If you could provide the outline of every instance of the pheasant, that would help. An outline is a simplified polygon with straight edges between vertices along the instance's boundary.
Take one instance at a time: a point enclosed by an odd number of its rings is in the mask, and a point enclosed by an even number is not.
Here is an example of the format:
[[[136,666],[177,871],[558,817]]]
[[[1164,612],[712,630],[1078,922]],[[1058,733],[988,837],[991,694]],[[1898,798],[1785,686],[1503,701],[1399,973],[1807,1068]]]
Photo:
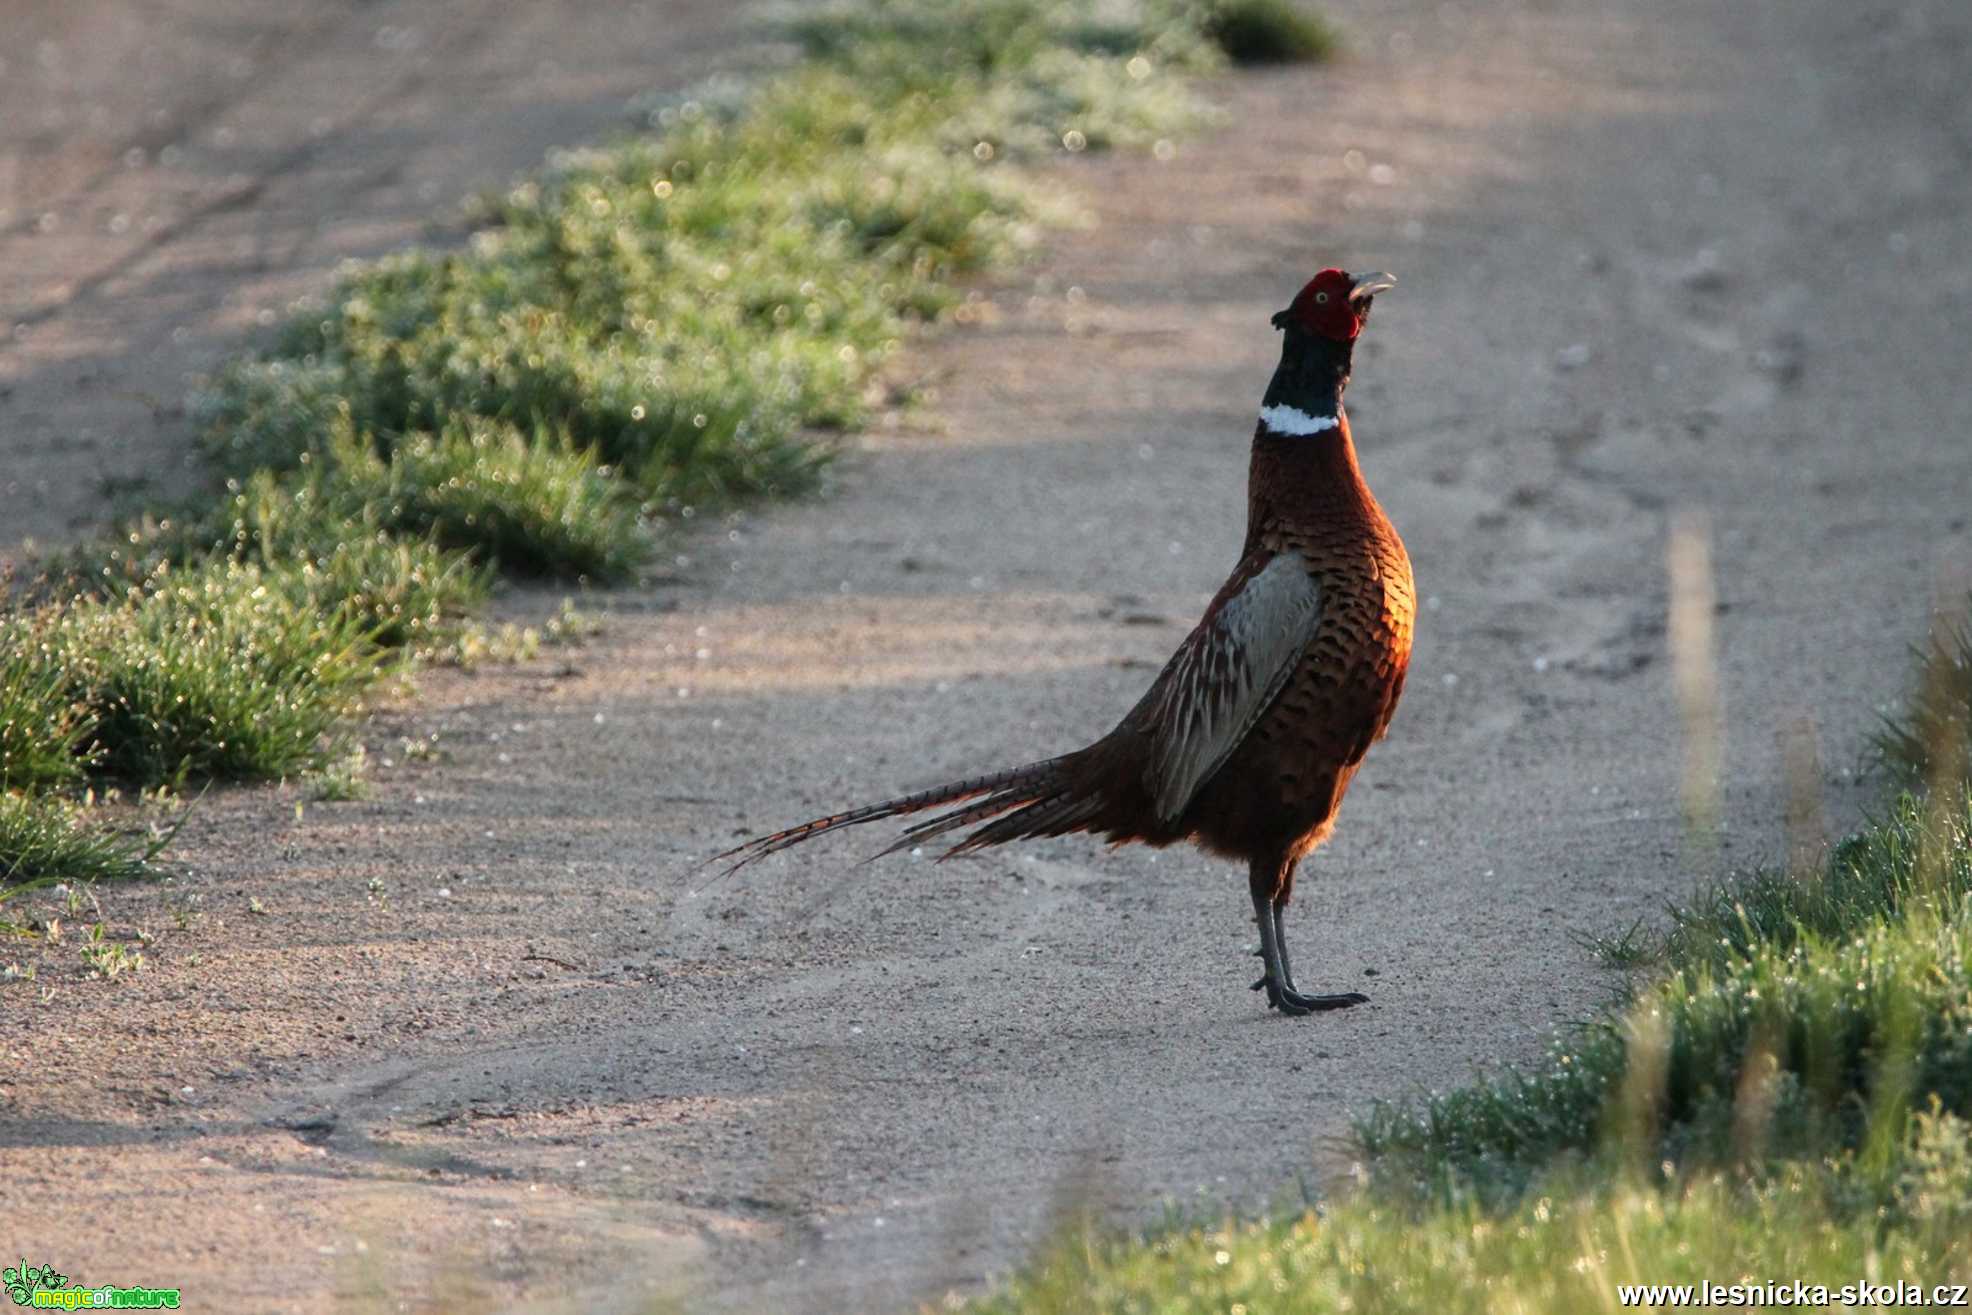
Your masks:
[[[734,869],[827,832],[953,804],[962,805],[910,826],[877,858],[974,825],[943,858],[1019,839],[1083,832],[1161,847],[1188,840],[1215,854],[1246,861],[1264,971],[1252,989],[1265,990],[1269,1007],[1295,1017],[1367,1002],[1362,993],[1304,994],[1295,985],[1283,925],[1299,861],[1331,834],[1339,804],[1371,744],[1385,733],[1403,689],[1412,643],[1415,592],[1407,551],[1359,473],[1343,399],[1354,347],[1375,295],[1395,285],[1387,273],[1352,275],[1330,268],[1316,274],[1271,322],[1285,334],[1282,356],[1264,396],[1251,449],[1247,532],[1239,561],[1195,627],[1136,706],[1104,738],[1074,752],[867,805],[754,839],[718,856]]]

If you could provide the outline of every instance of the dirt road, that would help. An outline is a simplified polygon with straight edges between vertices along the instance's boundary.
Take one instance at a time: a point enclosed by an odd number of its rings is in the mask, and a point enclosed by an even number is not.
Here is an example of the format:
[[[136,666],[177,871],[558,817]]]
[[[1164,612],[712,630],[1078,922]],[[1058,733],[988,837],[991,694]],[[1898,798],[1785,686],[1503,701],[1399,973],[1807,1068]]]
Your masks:
[[[1827,827],[1846,826],[1876,790],[1852,772],[1933,600],[1972,563],[1964,327],[1972,280],[1972,109],[1959,91],[1972,15],[1951,0],[1860,10],[1845,0],[1350,4],[1332,6],[1352,45],[1345,63],[1229,83],[1226,130],[1169,161],[1085,160],[1060,175],[1100,221],[918,358],[939,378],[936,431],[890,430],[859,443],[830,499],[736,517],[681,544],[678,583],[616,598],[603,640],[524,670],[426,677],[424,699],[377,724],[378,797],[295,813],[293,792],[245,792],[204,804],[179,846],[190,871],[165,889],[99,891],[107,923],[159,933],[148,970],[110,985],[80,980],[71,947],[43,955],[40,982],[8,985],[2,1170],[17,1210],[7,1246],[120,1282],[255,1285],[267,1307],[608,1295],[627,1310],[647,1287],[687,1291],[686,1309],[879,1311],[980,1282],[1025,1254],[1063,1200],[1144,1222],[1164,1195],[1190,1206],[1250,1205],[1329,1180],[1350,1111],[1538,1051],[1548,1027],[1588,1010],[1612,985],[1570,931],[1618,929],[1694,879],[1678,805],[1681,744],[1665,635],[1665,527],[1687,513],[1710,524],[1725,742],[1721,864],[1779,854],[1788,794],[1779,741],[1813,727]],[[1296,1022],[1267,1016],[1254,995],[1243,878],[1225,863],[1061,840],[950,864],[855,865],[877,836],[794,851],[695,897],[692,864],[737,835],[887,792],[1080,744],[1125,711],[1220,579],[1239,542],[1246,440],[1276,344],[1266,319],[1313,265],[1394,269],[1362,350],[1350,403],[1367,474],[1409,542],[1426,605],[1410,694],[1345,807],[1338,837],[1306,867],[1293,915],[1304,985],[1368,990],[1370,1007]]]

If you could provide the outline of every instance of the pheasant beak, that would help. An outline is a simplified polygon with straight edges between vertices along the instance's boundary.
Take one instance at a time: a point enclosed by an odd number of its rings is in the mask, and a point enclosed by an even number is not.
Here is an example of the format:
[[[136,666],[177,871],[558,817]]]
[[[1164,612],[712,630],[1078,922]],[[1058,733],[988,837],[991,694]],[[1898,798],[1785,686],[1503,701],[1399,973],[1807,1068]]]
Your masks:
[[[1396,282],[1394,276],[1381,271],[1351,275],[1352,283],[1349,299],[1352,303],[1365,301],[1378,293],[1392,289]]]

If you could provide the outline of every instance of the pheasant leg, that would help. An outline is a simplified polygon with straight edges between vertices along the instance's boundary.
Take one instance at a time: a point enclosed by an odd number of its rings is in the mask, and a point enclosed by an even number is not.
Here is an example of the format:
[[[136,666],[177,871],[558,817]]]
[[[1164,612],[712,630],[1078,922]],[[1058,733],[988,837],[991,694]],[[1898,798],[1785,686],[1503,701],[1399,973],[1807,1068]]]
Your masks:
[[[1270,1007],[1290,1016],[1329,1011],[1368,1002],[1368,996],[1358,992],[1312,995],[1300,993],[1295,987],[1284,933],[1283,916],[1287,900],[1271,899],[1256,893],[1254,897],[1255,916],[1261,932],[1261,956],[1266,966],[1264,976],[1252,986],[1254,990],[1266,989]]]

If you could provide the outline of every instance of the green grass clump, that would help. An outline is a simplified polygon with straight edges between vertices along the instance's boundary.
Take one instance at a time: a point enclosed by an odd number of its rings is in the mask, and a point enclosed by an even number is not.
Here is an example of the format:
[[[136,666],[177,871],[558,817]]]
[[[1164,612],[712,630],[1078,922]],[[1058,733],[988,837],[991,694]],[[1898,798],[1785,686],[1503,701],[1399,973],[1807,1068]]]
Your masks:
[[[1201,29],[1235,63],[1245,65],[1308,62],[1329,58],[1338,46],[1334,32],[1324,23],[1289,0],[1205,0]]]
[[[1619,1309],[1619,1285],[1791,1282],[1825,1286],[1832,1293],[1857,1282],[1936,1284],[1972,1276],[1972,1191],[1968,1189],[1965,1123],[1939,1115],[1911,1140],[1911,1174],[1899,1182],[1900,1224],[1895,1229],[1829,1205],[1817,1174],[1798,1167],[1750,1189],[1722,1174],[1670,1186],[1573,1176],[1545,1182],[1540,1193],[1499,1212],[1467,1199],[1420,1215],[1360,1198],[1315,1215],[1189,1229],[1148,1239],[1066,1238],[1002,1292],[962,1307],[979,1315],[1227,1315],[1327,1315],[1414,1312],[1420,1315],[1578,1314]]]
[[[144,876],[163,847],[163,839],[140,839],[114,834],[90,824],[80,809],[58,798],[0,792],[0,892],[7,893],[56,882],[86,882]]]
[[[1972,883],[1963,824],[1939,812],[1949,802],[1904,795],[1863,831],[1840,842],[1818,869],[1802,872],[1770,869],[1708,887],[1692,900],[1670,909],[1670,926],[1658,955],[1681,967],[1704,965],[1717,973],[1767,947],[1789,949],[1803,937],[1835,941],[1860,933],[1879,923],[1900,919],[1919,909],[1952,918],[1962,913]]]
[[[321,604],[304,569],[279,573],[226,560],[182,576],[169,574],[122,602],[79,602],[47,628],[48,660],[91,722],[82,743],[98,775],[148,785],[185,779],[263,779],[284,777],[318,766],[333,749],[331,733],[379,672],[379,652],[363,613],[344,603]]]
[[[1906,796],[1883,823],[1839,849],[1823,872],[1801,878],[1768,874],[1712,892],[1691,908],[1676,911],[1665,951],[1666,975],[1640,991],[1621,1013],[1556,1042],[1545,1063],[1407,1105],[1374,1107],[1357,1128],[1365,1150],[1436,1187],[1452,1181],[1515,1194],[1560,1154],[1590,1156],[1604,1149],[1617,1123],[1648,1140],[1644,1156],[1707,1164],[1757,1153],[1803,1154],[1811,1147],[1854,1149],[1861,1145],[1886,1064],[1901,1053],[1914,1065],[1915,1099],[1937,1095],[1953,1113],[1972,1116],[1972,1053],[1963,1034],[1972,1023],[1972,975],[1967,972],[1967,897],[1972,891],[1972,810],[1942,817]],[[1756,1069],[1771,1086],[1756,1148],[1749,1146],[1744,1084]]]
[[[486,600],[492,568],[430,539],[399,532],[399,527],[419,511],[414,505],[366,500],[362,489],[312,459],[299,477],[284,479],[270,470],[257,472],[202,514],[137,523],[109,543],[87,545],[53,568],[51,576],[62,592],[102,601],[152,591],[158,581],[227,565],[260,570],[269,588],[328,611],[348,611],[362,618],[373,642],[382,647],[421,652],[443,644],[453,627]]]
[[[1203,29],[1207,11],[1196,5],[1103,6],[1083,4],[1045,5],[1016,0],[882,0],[824,8],[797,21],[796,34],[813,58],[858,84],[885,87],[891,120],[868,119],[878,132],[902,130],[951,151],[995,161],[1043,158],[1066,151],[1144,145],[1195,127],[1209,117],[1188,89],[1188,78],[1221,69],[1225,57]],[[841,116],[856,131],[871,130],[848,114]],[[822,99],[851,110],[855,99]]]
[[[339,420],[349,420],[343,370],[324,364],[277,358],[269,360],[236,359],[222,367],[213,381],[193,395],[189,408],[200,432],[202,449],[211,469],[221,477],[244,480],[263,470],[283,472],[296,468],[308,453],[322,450]]]
[[[627,579],[648,556],[648,541],[638,523],[638,506],[591,454],[544,430],[526,435],[506,425],[454,423],[439,435],[418,434],[398,443],[385,459],[367,442],[345,432],[332,448],[333,477],[322,490],[325,502],[346,501],[349,518],[369,508],[395,536],[409,536],[467,554],[512,574],[591,579],[606,583]]]
[[[340,580],[346,597],[389,627],[380,637],[386,645],[415,644],[482,603],[493,571],[614,583],[629,578],[650,553],[637,502],[594,456],[545,431],[526,434],[499,422],[453,423],[438,434],[408,434],[385,447],[338,417],[315,450],[299,454],[295,469],[284,475],[268,468],[234,481],[234,490],[202,514],[132,526],[117,541],[91,547],[61,574],[65,584],[95,591],[144,583],[164,569],[223,558],[276,570],[298,565],[314,579],[318,597]]]
[[[214,569],[213,563],[262,572],[271,586],[289,598],[359,619],[372,641],[383,647],[417,650],[442,641],[450,626],[483,603],[490,585],[488,571],[460,552],[448,551],[428,539],[392,532],[393,507],[361,503],[329,478],[284,482],[263,471],[223,504],[216,515],[165,550],[161,567],[155,553],[145,558],[139,580],[170,579],[172,569]]]
[[[489,590],[489,573],[463,554],[446,551],[426,540],[405,538],[376,530],[373,518],[367,514],[348,517],[349,537],[290,559],[268,561],[262,569],[288,596],[306,600],[312,607],[351,619],[371,644],[418,655],[445,643],[462,618],[482,604]]]
[[[1954,622],[1940,619],[1926,647],[1918,652],[1918,674],[1908,706],[1899,717],[1886,719],[1874,740],[1880,763],[1913,788],[1941,781],[1972,781],[1972,614],[1972,599],[1967,599],[1967,608]]]
[[[39,617],[17,615],[0,617],[0,792],[60,789],[82,783],[86,761],[82,745],[92,726],[83,708],[73,700],[59,667],[44,660],[47,626]]]

